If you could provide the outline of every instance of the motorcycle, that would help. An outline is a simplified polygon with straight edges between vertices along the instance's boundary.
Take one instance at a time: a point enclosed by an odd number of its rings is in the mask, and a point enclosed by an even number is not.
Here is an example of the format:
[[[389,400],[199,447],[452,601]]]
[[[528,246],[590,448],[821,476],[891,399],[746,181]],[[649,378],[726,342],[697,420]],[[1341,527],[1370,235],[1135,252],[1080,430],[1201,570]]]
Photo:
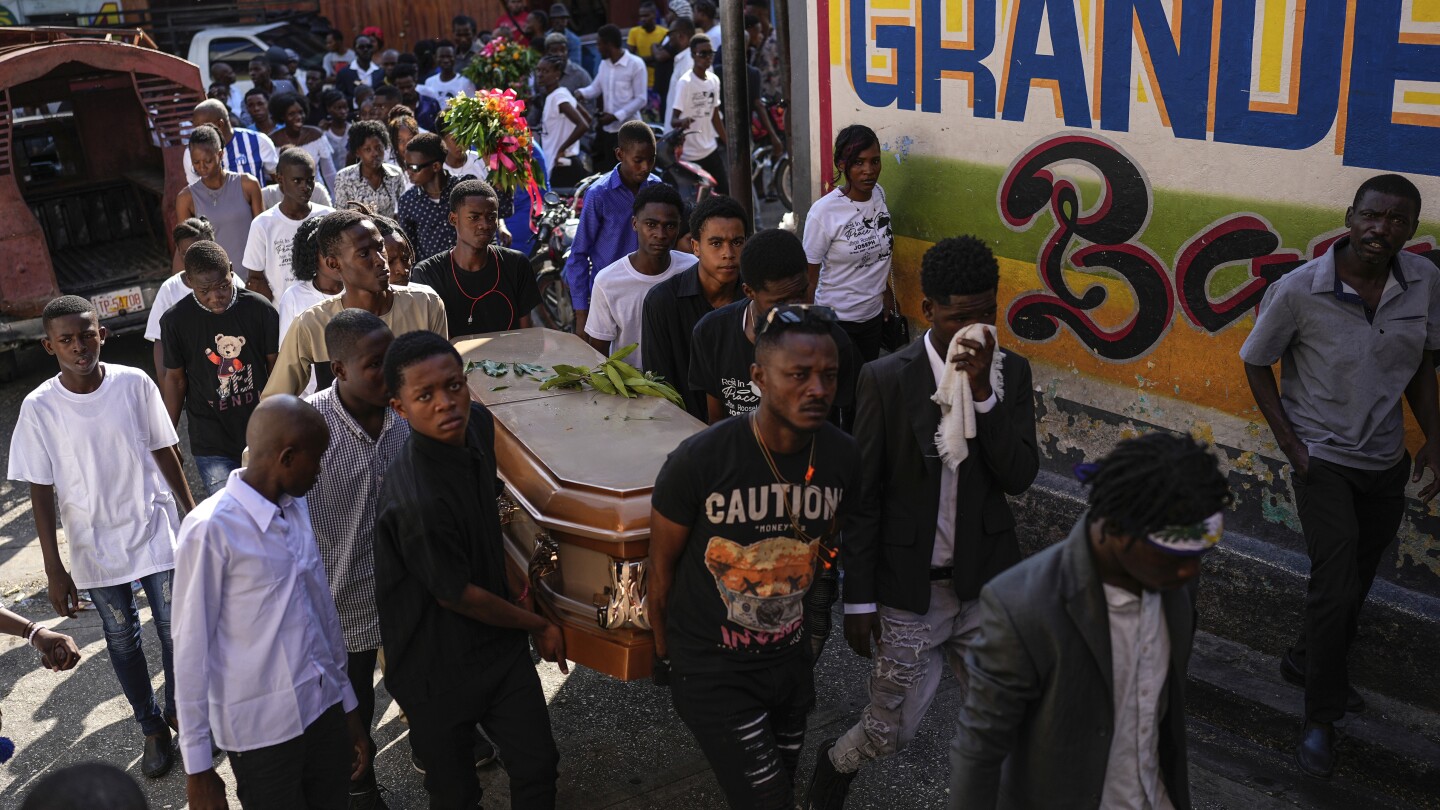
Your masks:
[[[679,128],[665,131],[658,125],[652,124],[651,128],[656,132],[656,170],[663,180],[677,189],[688,210],[700,201],[713,194],[716,186],[716,178],[697,164],[682,158],[681,153],[686,132]]]
[[[597,181],[606,175],[601,173],[589,176],[576,185],[573,197],[564,197],[552,190],[544,194],[542,212],[534,218],[536,233],[530,259],[540,292],[540,303],[534,311],[534,319],[545,327],[568,332],[573,331],[575,319],[569,291],[563,273],[577,231],[585,193]]]

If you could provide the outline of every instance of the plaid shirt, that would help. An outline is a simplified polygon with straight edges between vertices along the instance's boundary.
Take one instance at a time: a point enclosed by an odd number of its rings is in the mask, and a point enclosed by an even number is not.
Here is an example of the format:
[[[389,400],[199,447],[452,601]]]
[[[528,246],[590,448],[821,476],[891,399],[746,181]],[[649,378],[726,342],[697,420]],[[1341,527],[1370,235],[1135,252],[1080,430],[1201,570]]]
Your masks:
[[[409,437],[409,423],[387,408],[380,436],[373,440],[343,407],[334,384],[306,398],[323,416],[330,431],[330,443],[322,459],[322,472],[306,497],[319,553],[323,562],[343,632],[347,653],[377,649],[382,643],[376,604],[373,533],[376,516],[376,506],[385,473]]]

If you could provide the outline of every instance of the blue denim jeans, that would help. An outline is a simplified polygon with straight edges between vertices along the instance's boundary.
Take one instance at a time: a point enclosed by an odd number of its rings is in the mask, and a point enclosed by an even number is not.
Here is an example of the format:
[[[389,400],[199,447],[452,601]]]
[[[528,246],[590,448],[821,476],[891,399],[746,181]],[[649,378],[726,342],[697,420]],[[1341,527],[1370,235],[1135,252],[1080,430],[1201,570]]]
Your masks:
[[[225,456],[202,456],[196,455],[194,460],[207,496],[213,495],[223,489],[231,471],[241,468],[239,459]]]
[[[173,571],[169,570],[145,576],[139,580],[147,596],[156,630],[160,640],[162,661],[165,678],[165,714],[161,712],[151,685],[149,666],[142,647],[142,629],[134,592],[130,583],[89,589],[89,595],[101,617],[109,656],[124,693],[145,736],[161,733],[167,726],[164,716],[175,711],[173,660],[170,624]]]

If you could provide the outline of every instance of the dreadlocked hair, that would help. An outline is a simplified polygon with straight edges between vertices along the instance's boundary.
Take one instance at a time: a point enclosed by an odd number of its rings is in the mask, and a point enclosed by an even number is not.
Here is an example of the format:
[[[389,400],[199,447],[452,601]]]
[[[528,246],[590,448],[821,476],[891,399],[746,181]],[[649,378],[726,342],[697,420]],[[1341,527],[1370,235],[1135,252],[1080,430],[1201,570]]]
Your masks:
[[[1107,455],[1096,463],[1086,481],[1091,487],[1088,499],[1090,520],[1104,519],[1107,532],[1128,537],[1142,537],[1162,527],[1196,523],[1227,507],[1233,499],[1227,481],[1219,469],[1218,460],[1206,444],[1188,435],[1156,431],[1122,441]]]

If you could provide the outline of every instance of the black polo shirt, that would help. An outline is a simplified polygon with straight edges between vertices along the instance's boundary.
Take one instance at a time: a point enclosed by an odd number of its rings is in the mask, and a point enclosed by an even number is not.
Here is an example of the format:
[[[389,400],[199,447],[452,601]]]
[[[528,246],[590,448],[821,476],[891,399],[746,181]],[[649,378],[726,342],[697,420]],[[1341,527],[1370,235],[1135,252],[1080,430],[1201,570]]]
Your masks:
[[[643,307],[641,344],[645,347],[644,364],[646,370],[663,376],[684,397],[687,412],[706,422],[708,415],[705,393],[689,389],[691,334],[702,317],[713,310],[699,281],[699,264],[656,285],[646,296]]]
[[[413,432],[387,473],[380,496],[374,533],[376,596],[386,661],[385,686],[403,706],[413,706],[467,685],[470,675],[500,656],[501,649],[526,643],[524,631],[487,625],[440,606],[439,600],[458,601],[470,582],[504,599],[511,599],[505,580],[503,543],[496,503],[497,489],[493,417],[477,402],[471,408],[465,447],[455,447]]]

